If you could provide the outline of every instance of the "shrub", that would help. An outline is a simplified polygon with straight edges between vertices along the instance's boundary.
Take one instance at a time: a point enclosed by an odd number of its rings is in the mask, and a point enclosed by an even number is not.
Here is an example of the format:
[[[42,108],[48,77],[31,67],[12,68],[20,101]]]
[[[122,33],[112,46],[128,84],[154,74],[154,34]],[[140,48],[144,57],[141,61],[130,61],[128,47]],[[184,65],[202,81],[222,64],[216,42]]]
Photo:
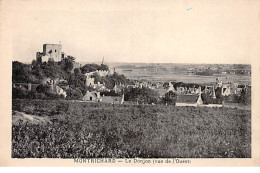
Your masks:
[[[34,114],[35,107],[33,106],[35,105],[30,105],[26,106],[22,108],[22,112],[24,112],[28,114]]]

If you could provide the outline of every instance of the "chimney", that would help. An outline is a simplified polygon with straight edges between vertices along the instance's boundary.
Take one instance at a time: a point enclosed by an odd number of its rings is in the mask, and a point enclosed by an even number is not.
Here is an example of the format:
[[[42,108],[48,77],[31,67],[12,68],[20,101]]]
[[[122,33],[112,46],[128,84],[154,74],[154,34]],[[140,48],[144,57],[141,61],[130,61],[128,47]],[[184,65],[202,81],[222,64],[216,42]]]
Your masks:
[[[31,91],[31,83],[28,83],[28,91]]]
[[[213,89],[212,98],[215,99],[216,99],[215,89],[213,85]]]
[[[203,103],[201,96],[201,87],[199,87],[199,97],[197,101],[198,106],[199,105],[202,105]]]
[[[100,99],[100,92],[97,92],[97,98]]]
[[[119,104],[123,104],[124,102],[124,93],[122,96],[121,103]]]
[[[117,89],[116,82],[114,88],[115,93],[117,93]]]

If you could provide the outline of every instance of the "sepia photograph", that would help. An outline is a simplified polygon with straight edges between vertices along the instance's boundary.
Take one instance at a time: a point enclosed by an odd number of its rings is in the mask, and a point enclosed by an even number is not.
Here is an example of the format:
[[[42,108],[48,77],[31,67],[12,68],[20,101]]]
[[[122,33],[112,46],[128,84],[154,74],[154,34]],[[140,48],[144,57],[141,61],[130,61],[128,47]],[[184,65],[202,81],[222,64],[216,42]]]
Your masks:
[[[12,158],[133,158],[137,157],[148,158],[251,158],[251,69],[249,64],[207,64],[143,63],[106,63],[105,58],[99,63],[91,63],[77,62],[76,58],[63,52],[61,44],[43,44],[43,52],[37,52],[36,57],[31,63],[27,64],[17,61],[12,61]]]
[[[53,163],[64,162],[71,164],[105,164],[129,166],[155,165],[188,166],[194,164],[207,165],[206,161],[218,160],[220,165],[231,164],[233,159],[253,165],[259,165],[259,149],[254,149],[259,142],[259,127],[255,126],[259,119],[254,119],[257,104],[253,99],[258,99],[254,93],[257,88],[253,76],[257,77],[259,70],[254,74],[255,63],[260,54],[255,49],[259,44],[259,31],[255,30],[259,27],[259,1],[191,1],[80,1],[22,1],[0,1],[0,7],[4,7],[3,20],[9,21],[0,29],[5,35],[1,40],[2,44],[8,36],[9,47],[3,52],[9,51],[8,63],[10,74],[6,79],[9,83],[9,100],[1,105],[10,101],[10,105],[1,124],[1,132],[5,126],[8,144],[6,151],[10,161],[0,161],[5,164],[13,162],[24,164],[29,160],[44,165],[44,160],[53,158]],[[201,164],[197,159],[202,159]],[[231,159],[226,161],[220,159]]]

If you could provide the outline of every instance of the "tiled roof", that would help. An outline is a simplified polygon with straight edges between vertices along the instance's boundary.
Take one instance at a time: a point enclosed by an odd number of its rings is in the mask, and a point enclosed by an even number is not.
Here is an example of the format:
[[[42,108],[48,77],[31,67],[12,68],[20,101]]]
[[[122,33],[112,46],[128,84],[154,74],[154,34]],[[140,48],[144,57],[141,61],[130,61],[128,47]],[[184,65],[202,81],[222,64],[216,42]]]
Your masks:
[[[178,95],[177,98],[176,102],[181,103],[196,103],[199,97],[198,95],[194,95],[190,94],[188,95]]]
[[[89,97],[91,97],[96,98],[97,96],[98,95],[94,92],[87,92],[83,97],[82,99],[84,100],[88,98]]]
[[[118,96],[105,96],[103,97],[102,98],[102,102],[107,103],[109,103],[118,102],[116,101],[121,102],[122,97]]]

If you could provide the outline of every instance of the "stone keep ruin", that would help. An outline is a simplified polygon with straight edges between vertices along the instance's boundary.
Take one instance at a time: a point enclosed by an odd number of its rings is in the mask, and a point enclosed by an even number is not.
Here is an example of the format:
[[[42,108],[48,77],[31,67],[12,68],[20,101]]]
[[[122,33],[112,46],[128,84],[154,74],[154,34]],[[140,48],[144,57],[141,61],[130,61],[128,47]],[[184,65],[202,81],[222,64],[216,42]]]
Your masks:
[[[52,60],[56,62],[60,61],[65,57],[65,53],[63,52],[62,51],[62,45],[60,44],[44,44],[43,47],[43,52],[37,52],[36,54],[36,58],[37,62],[47,62],[48,60]]]

